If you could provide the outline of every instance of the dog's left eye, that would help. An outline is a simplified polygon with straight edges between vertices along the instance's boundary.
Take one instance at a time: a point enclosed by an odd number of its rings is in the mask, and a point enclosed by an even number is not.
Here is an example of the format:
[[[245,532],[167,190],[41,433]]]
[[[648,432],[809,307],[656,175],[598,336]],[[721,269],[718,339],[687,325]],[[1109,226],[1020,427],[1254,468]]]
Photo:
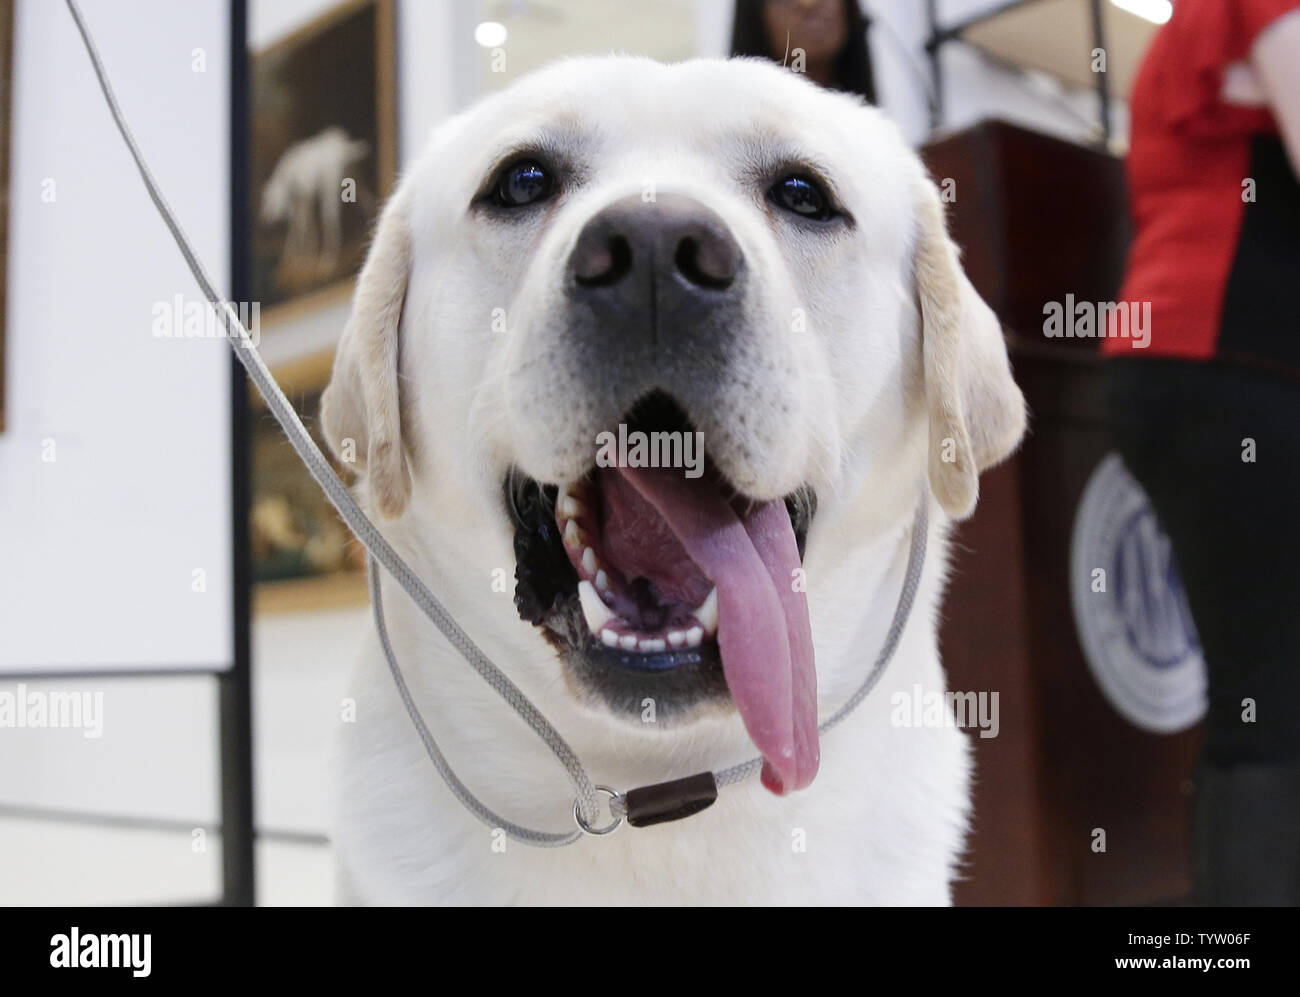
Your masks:
[[[834,214],[829,198],[818,184],[805,176],[791,175],[778,180],[769,191],[769,196],[781,207],[791,212],[812,220],[827,220]]]
[[[529,160],[511,165],[502,170],[493,184],[493,200],[502,207],[518,207],[544,200],[552,194],[555,185],[553,174],[537,161]]]

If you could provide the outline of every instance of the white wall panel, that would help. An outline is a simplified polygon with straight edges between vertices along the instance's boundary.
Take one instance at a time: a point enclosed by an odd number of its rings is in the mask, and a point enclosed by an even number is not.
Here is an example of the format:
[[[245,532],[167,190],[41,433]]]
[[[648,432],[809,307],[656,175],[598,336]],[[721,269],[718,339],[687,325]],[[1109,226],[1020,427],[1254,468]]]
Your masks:
[[[22,2],[16,12],[8,265],[7,412],[0,440],[0,672],[100,668],[225,667],[231,660],[230,407],[229,347],[222,339],[159,338],[155,306],[203,301],[145,192],[111,120],[68,12],[61,2]],[[223,0],[85,0],[82,5],[127,116],[164,190],[214,278],[225,285],[229,268],[229,10]]]

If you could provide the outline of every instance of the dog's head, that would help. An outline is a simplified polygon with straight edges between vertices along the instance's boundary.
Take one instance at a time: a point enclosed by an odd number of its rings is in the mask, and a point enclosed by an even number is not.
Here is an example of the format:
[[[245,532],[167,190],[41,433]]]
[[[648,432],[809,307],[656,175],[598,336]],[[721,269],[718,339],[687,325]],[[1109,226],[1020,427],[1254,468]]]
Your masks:
[[[978,472],[1009,454],[1024,430],[1024,406],[1010,373],[998,322],[965,278],[946,230],[938,192],[895,128],[877,111],[764,62],[706,60],[666,66],[639,58],[566,61],[527,78],[441,126],[382,214],[325,400],[324,425],[336,452],[356,452],[369,507],[386,518],[409,518],[428,541],[486,568],[508,542],[514,548],[517,613],[559,652],[540,657],[591,707],[636,716],[652,698],[661,721],[690,719],[707,706],[734,704],[766,759],[771,788],[805,786],[816,769],[816,685],[800,558],[817,544],[823,516],[861,519],[864,505],[905,517],[926,482],[947,515],[963,519],[975,507]]]

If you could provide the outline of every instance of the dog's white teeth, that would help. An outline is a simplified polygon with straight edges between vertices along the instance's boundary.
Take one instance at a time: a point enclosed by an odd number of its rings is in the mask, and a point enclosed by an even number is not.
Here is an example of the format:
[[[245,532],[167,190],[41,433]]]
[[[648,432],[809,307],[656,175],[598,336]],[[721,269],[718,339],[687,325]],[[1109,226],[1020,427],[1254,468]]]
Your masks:
[[[694,611],[694,615],[701,625],[704,633],[711,636],[717,632],[718,620],[717,587],[714,586],[702,604]]]
[[[587,546],[583,551],[581,559],[581,564],[584,571],[589,575],[595,575],[599,567],[597,559],[593,548]]]
[[[691,626],[650,633],[626,632],[634,627],[615,612],[605,600],[612,597],[608,590],[609,580],[604,571],[598,568],[592,572],[593,549],[587,548],[583,551],[582,564],[584,571],[595,575],[594,581],[583,577],[578,583],[579,600],[585,621],[590,631],[605,647],[650,654],[697,646],[717,631],[717,589],[713,589],[695,612],[696,619]]]
[[[578,518],[585,514],[585,508],[579,500],[570,494],[565,494],[560,496],[557,505],[558,513],[567,520],[573,520]]]
[[[578,592],[582,611],[589,629],[592,634],[600,633],[607,623],[614,618],[613,612],[605,605],[590,582],[582,579],[578,585]]]
[[[583,533],[574,520],[568,520],[564,530],[564,542],[566,546],[575,549],[581,548],[585,540]]]

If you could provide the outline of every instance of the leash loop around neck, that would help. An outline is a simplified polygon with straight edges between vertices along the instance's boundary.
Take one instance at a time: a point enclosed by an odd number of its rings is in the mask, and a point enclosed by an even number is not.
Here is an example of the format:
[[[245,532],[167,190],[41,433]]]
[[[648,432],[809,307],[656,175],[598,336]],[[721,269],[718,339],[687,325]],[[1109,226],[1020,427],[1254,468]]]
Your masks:
[[[593,783],[570,746],[520,689],[487,657],[370,521],[303,425],[261,357],[234,308],[209,277],[154,178],[126,122],[76,0],[65,0],[86,50],[109,111],[153,203],[204,296],[217,313],[232,349],[306,468],[369,555],[369,584],[377,633],[398,693],[435,769],[458,800],[478,819],[523,843],[541,847],[567,846],[586,834],[607,835],[625,821],[638,827],[689,816],[711,805],[719,789],[758,774],[762,764],[761,756],[716,772],[708,772],[622,793]],[[454,648],[543,741],[564,767],[575,789],[574,818],[578,828],[567,832],[537,831],[504,819],[481,802],[456,776],[422,718],[398,665],[383,615],[380,564]],[[902,590],[884,645],[865,681],[843,707],[818,727],[822,733],[844,719],[874,688],[896,648],[912,608],[925,557],[929,495],[923,489],[916,511]],[[597,791],[610,796],[611,823],[598,826]]]
[[[546,847],[571,844],[585,834],[604,835],[616,829],[624,821],[636,828],[688,817],[715,803],[719,790],[758,775],[764,760],[760,755],[739,764],[621,793],[603,784],[595,788],[610,797],[611,824],[598,827],[580,811],[578,799],[574,800],[574,818],[579,830],[566,835],[531,830],[501,819],[465,786],[450,767],[414,703],[393,650],[385,620],[378,566],[371,560],[370,577],[373,616],[385,659],[406,709],[436,770],[462,805],[487,825],[504,828],[508,834],[524,843]],[[911,525],[908,556],[896,606],[882,646],[867,676],[848,700],[817,728],[823,735],[850,715],[876,686],[893,657],[910,616],[922,574],[928,542],[929,492],[922,488]]]

